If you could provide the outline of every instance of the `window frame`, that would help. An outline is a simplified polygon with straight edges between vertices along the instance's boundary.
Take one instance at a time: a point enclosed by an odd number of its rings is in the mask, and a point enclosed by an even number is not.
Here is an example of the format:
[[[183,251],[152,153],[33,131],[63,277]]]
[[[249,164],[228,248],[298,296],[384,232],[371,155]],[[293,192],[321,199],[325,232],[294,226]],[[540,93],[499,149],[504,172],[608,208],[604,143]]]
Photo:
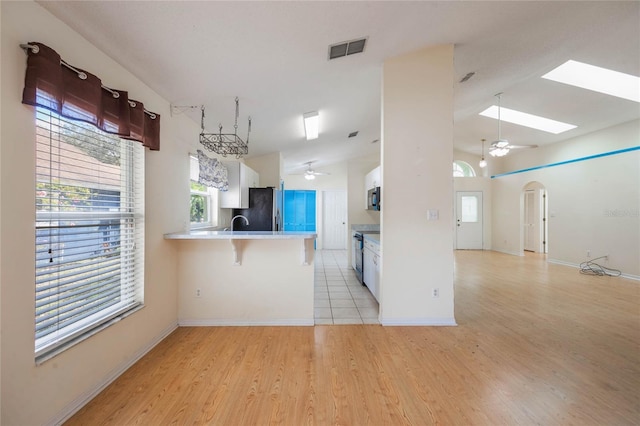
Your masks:
[[[219,213],[219,189],[208,187],[198,183],[199,169],[199,164],[197,155],[193,154],[189,154],[190,166],[190,199],[189,205],[191,208],[191,201],[194,196],[202,196],[205,200],[207,216],[207,220],[202,222],[195,222],[191,221],[191,214],[189,214],[189,225],[190,229],[198,229],[216,227],[218,223]],[[193,183],[203,186],[207,189],[205,190],[194,188]]]
[[[92,125],[64,117],[44,108],[35,107],[34,116],[36,129],[35,212],[35,285],[36,301],[34,315],[36,326],[34,334],[34,352],[36,364],[40,364],[144,307],[144,148],[139,142],[123,139],[100,130]],[[118,179],[105,184],[105,177],[83,162],[83,158],[96,160],[101,165],[109,164],[89,153],[86,149],[104,149],[107,142],[111,152],[119,152]],[[63,187],[67,188],[63,201],[50,195],[48,199],[43,194],[54,192],[54,186],[60,194]],[[88,141],[82,149],[64,138],[84,138]],[[88,170],[81,174],[77,169],[84,166]],[[100,199],[107,194],[111,199],[107,201]],[[49,158],[43,157],[44,150],[48,150]],[[43,255],[42,249],[51,250]],[[71,291],[73,287],[84,290]]]
[[[474,168],[468,163],[464,161],[460,160],[453,160],[453,177],[475,177],[477,176]]]

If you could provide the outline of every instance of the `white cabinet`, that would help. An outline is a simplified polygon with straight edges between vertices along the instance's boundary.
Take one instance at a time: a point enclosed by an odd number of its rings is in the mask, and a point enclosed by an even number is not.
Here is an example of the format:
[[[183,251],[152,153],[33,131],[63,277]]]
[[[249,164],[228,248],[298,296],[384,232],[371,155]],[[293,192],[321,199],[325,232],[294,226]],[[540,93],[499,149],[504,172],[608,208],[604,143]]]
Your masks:
[[[223,162],[228,171],[228,175],[229,187],[228,191],[220,191],[220,208],[249,208],[249,187],[259,187],[259,174],[241,162]]]
[[[381,186],[381,167],[379,166],[374,169],[365,175],[365,195],[364,193],[365,201],[365,209],[368,209],[368,191],[377,187]]]
[[[379,242],[374,242],[365,236],[364,242],[363,259],[363,280],[367,287],[375,298],[379,301],[380,288],[380,264],[381,262]]]

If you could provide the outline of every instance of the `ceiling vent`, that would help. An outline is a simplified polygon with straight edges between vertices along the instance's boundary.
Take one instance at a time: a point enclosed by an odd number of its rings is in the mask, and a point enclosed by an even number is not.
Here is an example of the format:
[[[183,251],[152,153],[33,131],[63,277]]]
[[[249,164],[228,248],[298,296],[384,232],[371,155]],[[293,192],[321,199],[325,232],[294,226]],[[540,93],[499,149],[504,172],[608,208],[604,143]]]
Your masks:
[[[359,39],[345,42],[337,43],[329,46],[329,60],[363,52],[366,44],[366,38]]]
[[[468,72],[460,81],[460,83],[463,83],[467,81],[475,75],[475,72]]]
[[[353,131],[355,132],[351,132],[348,136],[348,138],[352,138],[356,136],[357,136],[358,132],[359,131]]]

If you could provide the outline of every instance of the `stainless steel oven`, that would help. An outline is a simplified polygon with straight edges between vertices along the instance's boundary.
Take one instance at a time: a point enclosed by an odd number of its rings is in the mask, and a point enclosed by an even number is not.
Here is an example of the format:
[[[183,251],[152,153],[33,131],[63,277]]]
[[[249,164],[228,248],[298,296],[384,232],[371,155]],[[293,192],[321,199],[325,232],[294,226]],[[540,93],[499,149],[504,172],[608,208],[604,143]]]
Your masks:
[[[353,233],[353,247],[352,245],[354,264],[354,268],[356,276],[361,284],[363,283],[363,247],[363,234],[357,231]]]

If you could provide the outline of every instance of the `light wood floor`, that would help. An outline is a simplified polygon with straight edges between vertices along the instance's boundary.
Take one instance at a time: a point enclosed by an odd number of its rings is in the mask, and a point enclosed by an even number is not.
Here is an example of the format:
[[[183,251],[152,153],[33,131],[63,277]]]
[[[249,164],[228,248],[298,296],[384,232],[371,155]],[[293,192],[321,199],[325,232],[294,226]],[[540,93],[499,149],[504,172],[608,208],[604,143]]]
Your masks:
[[[639,425],[640,417],[640,283],[620,278],[584,276],[573,268],[549,264],[538,254],[519,257],[490,252],[460,251],[456,253],[455,304],[458,327],[385,327],[377,325],[331,325],[311,327],[253,327],[179,328],[68,421],[68,425],[166,425],[412,425]]]

